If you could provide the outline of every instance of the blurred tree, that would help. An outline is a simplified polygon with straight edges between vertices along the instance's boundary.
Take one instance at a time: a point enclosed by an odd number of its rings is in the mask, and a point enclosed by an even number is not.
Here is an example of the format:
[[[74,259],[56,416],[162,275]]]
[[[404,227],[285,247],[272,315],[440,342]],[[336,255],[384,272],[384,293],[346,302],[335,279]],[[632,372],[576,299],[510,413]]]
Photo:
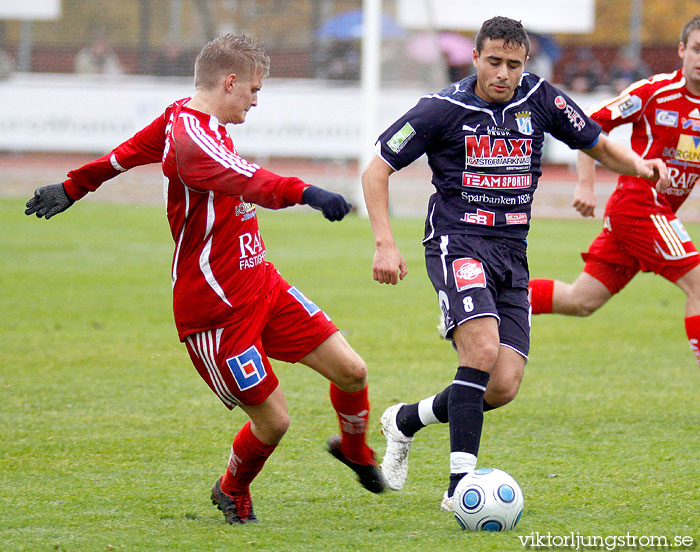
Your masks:
[[[655,44],[672,45],[678,43],[680,31],[684,23],[696,14],[700,14],[700,2],[696,0],[643,0],[642,19],[642,44],[648,45]],[[631,0],[595,0],[595,28],[591,34],[577,35],[572,34],[558,35],[562,42],[592,45],[598,45],[619,46],[630,42],[629,28]]]

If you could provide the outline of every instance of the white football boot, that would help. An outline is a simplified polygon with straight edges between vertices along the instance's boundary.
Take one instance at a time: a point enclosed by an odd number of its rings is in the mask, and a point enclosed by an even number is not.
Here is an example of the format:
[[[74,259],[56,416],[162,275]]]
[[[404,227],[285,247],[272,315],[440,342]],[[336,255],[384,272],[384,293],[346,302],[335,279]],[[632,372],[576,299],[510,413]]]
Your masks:
[[[383,413],[380,420],[381,426],[381,430],[386,439],[386,449],[381,466],[386,486],[393,490],[401,490],[404,486],[408,471],[408,457],[413,438],[405,436],[398,428],[396,422],[397,414],[399,410],[406,403],[400,403],[389,407]]]
[[[453,502],[453,497],[449,497],[447,491],[445,491],[443,495],[443,496],[440,507],[443,511],[449,512],[453,512],[454,511]]]

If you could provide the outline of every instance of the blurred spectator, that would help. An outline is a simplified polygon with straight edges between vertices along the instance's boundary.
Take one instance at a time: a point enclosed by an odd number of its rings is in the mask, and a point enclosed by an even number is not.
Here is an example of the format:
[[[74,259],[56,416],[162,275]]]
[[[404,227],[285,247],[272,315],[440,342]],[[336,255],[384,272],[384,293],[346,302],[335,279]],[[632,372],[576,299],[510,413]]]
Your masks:
[[[327,67],[327,78],[339,80],[359,80],[361,61],[359,43],[354,43],[350,41],[333,43],[328,52]]]
[[[610,86],[615,94],[619,94],[623,90],[633,83],[646,78],[652,72],[646,64],[638,57],[633,52],[629,47],[622,47],[618,52],[613,65],[610,70],[609,75]]]
[[[446,65],[448,76],[448,81],[450,83],[459,81],[467,77],[472,73],[473,65],[469,63],[459,63],[453,60],[447,51],[443,53],[445,67]]]
[[[590,92],[603,83],[604,79],[602,66],[595,57],[591,48],[580,48],[577,53],[575,61],[566,66],[564,73],[564,85],[568,87],[572,92],[581,93]]]
[[[152,73],[159,76],[191,76],[193,70],[194,62],[190,55],[181,48],[180,44],[176,38],[172,38],[168,42],[155,58]]]
[[[102,32],[98,32],[95,37],[92,43],[79,51],[76,57],[75,64],[75,72],[81,74],[119,75],[123,73],[123,69],[116,52],[112,49],[106,36]]]
[[[542,45],[537,35],[530,33],[529,36],[531,45],[530,48],[529,57],[526,63],[526,70],[551,82],[553,70],[553,61],[549,55],[543,50]]]

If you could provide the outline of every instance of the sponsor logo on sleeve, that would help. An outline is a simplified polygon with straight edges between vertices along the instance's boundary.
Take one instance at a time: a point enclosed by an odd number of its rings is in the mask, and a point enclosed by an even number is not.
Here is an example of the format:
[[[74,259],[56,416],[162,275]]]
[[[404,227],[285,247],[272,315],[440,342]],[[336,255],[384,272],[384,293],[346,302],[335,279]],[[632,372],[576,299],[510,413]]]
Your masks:
[[[573,106],[569,105],[565,98],[560,95],[554,99],[555,106],[559,109],[564,111],[570,123],[580,132],[586,126],[586,120]]]
[[[461,220],[461,222],[483,225],[491,226],[495,225],[495,212],[486,211],[481,209],[477,209],[476,213],[471,213],[465,212],[464,216]]]
[[[414,129],[408,121],[400,130],[393,135],[387,143],[387,145],[390,149],[396,153],[399,153],[416,133]]]
[[[642,101],[638,96],[629,94],[608,105],[612,115],[612,119],[616,119],[620,117],[626,118],[642,109]]]
[[[669,111],[660,109],[656,109],[655,116],[655,123],[662,126],[673,127],[677,127],[679,119],[679,113],[675,111]]]
[[[506,217],[506,225],[517,224],[528,224],[528,217],[526,213],[506,213],[505,217]]]
[[[457,289],[460,292],[468,289],[477,287],[486,288],[486,278],[481,261],[471,258],[462,258],[455,260],[452,264],[453,272]]]

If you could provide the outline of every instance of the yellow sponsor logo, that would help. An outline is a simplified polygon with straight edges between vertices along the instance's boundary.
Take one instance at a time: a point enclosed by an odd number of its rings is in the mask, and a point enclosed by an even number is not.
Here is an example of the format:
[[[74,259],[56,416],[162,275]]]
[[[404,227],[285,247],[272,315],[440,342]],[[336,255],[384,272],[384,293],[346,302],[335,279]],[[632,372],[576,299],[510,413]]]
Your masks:
[[[683,134],[681,134],[676,149],[674,157],[679,160],[690,162],[700,162],[700,137]]]

